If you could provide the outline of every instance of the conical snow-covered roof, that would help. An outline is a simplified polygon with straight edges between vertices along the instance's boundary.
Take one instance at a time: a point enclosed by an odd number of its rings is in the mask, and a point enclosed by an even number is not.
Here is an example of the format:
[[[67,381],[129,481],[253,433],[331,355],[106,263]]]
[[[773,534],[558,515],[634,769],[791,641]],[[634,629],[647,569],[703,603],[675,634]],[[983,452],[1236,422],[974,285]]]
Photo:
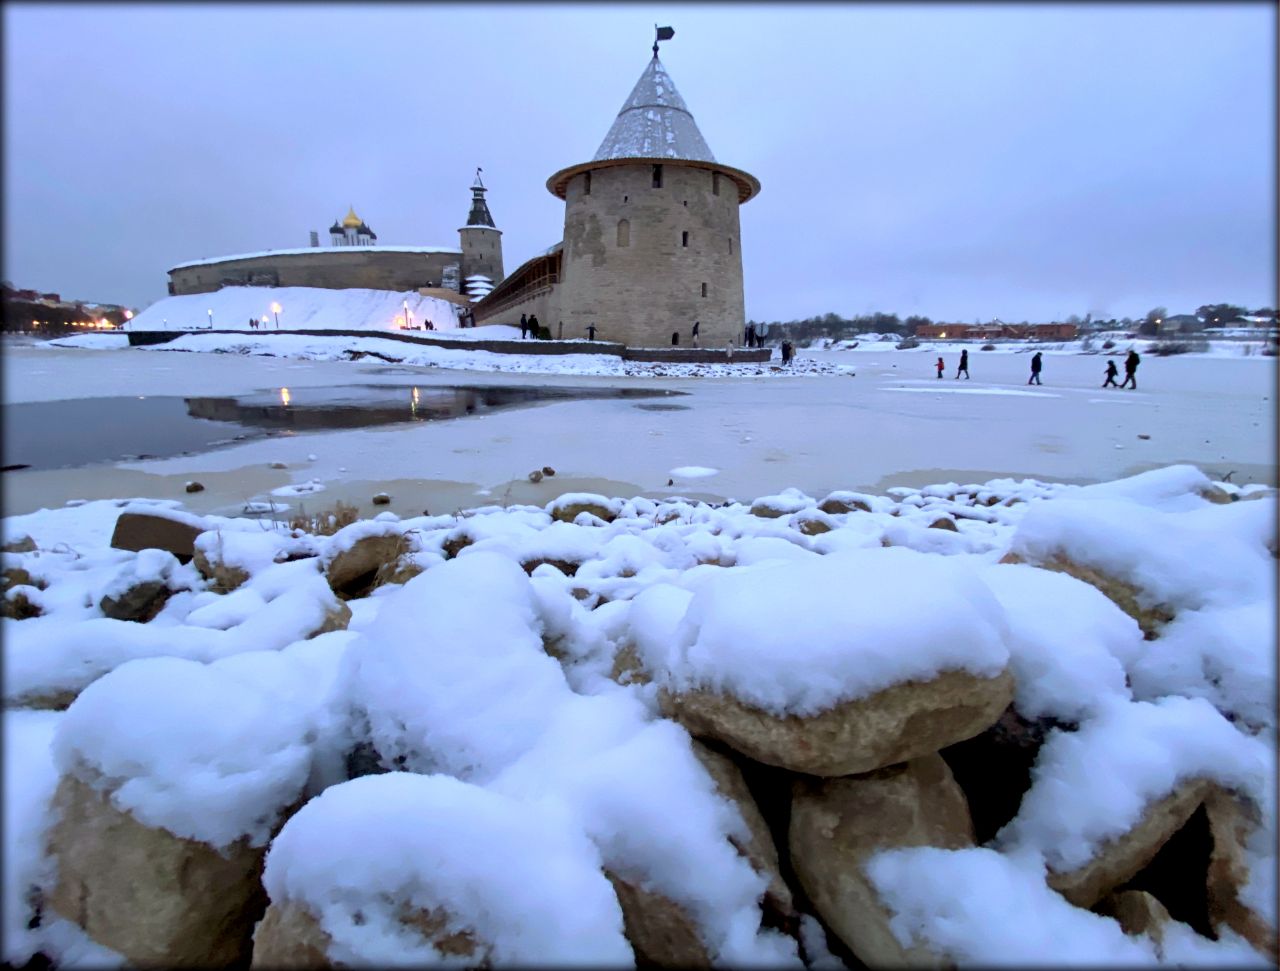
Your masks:
[[[649,62],[594,156],[593,161],[621,158],[675,159],[714,162],[715,158],[698,128],[694,119],[656,54]]]
[[[736,184],[740,203],[748,201],[760,191],[760,182],[748,172],[717,162],[695,121],[662,64],[655,54],[638,80],[592,160],[561,169],[547,180],[548,191],[565,200],[569,181],[578,174],[600,168],[652,162],[667,162],[715,171],[728,176]]]

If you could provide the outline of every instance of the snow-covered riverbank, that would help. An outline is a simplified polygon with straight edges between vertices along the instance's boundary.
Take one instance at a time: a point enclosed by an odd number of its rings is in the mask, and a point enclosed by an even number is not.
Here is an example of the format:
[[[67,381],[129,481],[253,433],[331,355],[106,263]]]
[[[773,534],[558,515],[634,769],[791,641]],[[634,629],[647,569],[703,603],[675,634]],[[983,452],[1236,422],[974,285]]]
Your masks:
[[[571,493],[543,505],[487,506],[448,516],[377,516],[324,536],[263,522],[193,515],[171,501],[100,501],[5,518],[5,960],[20,964],[38,949],[71,965],[122,951],[136,962],[196,953],[323,956],[348,963],[431,962],[453,953],[496,964],[628,964],[637,958],[837,967],[831,950],[873,963],[903,953],[966,964],[1037,963],[1051,941],[1054,964],[1266,964],[1257,947],[1275,910],[1275,494],[1211,481],[1193,467],[1177,466],[1090,488],[1012,479],[825,495],[791,490],[728,506]],[[1134,931],[1114,891],[1203,803],[1222,832],[1213,852],[1235,854],[1206,890],[1217,941],[1166,915]],[[1029,743],[1036,754],[1020,809],[991,798]],[[157,534],[155,516],[190,564],[158,549],[116,549]],[[790,840],[777,814],[798,770]],[[835,871],[857,875],[857,892],[836,889]],[[256,894],[265,851],[266,921]],[[816,820],[849,815],[841,836]],[[134,858],[165,862],[155,872],[134,871]]]

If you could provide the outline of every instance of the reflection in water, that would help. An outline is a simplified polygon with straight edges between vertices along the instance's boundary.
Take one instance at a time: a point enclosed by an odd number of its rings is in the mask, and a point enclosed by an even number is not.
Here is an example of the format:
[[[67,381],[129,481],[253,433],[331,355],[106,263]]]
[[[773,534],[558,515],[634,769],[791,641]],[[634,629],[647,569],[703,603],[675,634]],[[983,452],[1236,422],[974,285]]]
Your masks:
[[[259,428],[309,430],[365,427],[408,421],[441,420],[544,401],[626,397],[661,397],[674,392],[639,389],[581,389],[522,387],[472,387],[460,386],[418,387],[365,386],[342,389],[321,388],[292,391],[282,387],[277,392],[235,397],[201,397],[185,399],[188,413],[195,418],[236,423]]]
[[[556,400],[667,397],[677,392],[603,388],[581,389],[537,387],[434,387],[405,385],[302,389],[276,388],[241,397],[186,398],[141,395],[8,404],[1,410],[0,468],[16,475],[22,470],[62,468],[143,458],[162,458],[205,451],[244,440],[319,430],[355,428],[411,421],[438,420]]]

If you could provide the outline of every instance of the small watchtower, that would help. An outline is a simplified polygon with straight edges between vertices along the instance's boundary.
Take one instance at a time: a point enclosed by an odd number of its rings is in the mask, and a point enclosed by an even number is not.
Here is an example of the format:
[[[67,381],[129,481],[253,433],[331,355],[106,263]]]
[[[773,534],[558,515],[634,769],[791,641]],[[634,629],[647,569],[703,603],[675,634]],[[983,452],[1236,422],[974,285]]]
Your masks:
[[[466,225],[459,229],[462,258],[461,272],[463,280],[478,275],[488,277],[494,287],[504,278],[501,233],[496,227],[485,198],[486,188],[482,182],[481,169],[477,167],[475,179],[471,187],[472,202]]]

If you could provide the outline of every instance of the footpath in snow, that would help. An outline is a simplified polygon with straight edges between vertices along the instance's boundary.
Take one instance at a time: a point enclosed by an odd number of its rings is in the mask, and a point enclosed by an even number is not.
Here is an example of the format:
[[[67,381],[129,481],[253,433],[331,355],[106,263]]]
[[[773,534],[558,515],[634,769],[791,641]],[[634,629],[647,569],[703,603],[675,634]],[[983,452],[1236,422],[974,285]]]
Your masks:
[[[484,506],[453,515],[338,521],[323,513],[289,524],[190,514],[177,501],[104,499],[3,520],[5,749],[4,960],[18,966],[40,953],[58,966],[176,964],[748,965],[827,967],[892,964],[1268,966],[1276,961],[1275,490],[1217,483],[1183,464],[1089,487],[1010,479],[813,497],[793,489],[740,504],[566,494],[545,505]]]

